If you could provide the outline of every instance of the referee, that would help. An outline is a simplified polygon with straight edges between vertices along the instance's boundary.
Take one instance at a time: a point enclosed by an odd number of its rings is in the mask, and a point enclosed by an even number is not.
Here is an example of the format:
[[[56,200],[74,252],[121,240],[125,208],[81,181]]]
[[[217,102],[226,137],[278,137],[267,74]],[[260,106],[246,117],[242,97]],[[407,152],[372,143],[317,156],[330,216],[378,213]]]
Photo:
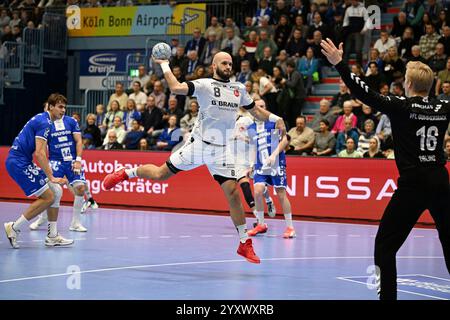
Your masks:
[[[437,227],[444,254],[447,268],[450,272],[450,194],[449,175],[445,166],[446,162],[443,149],[444,135],[449,123],[450,113],[450,101],[429,98],[428,94],[434,79],[432,70],[426,65],[420,62],[408,62],[405,78],[405,97],[384,97],[371,90],[359,77],[349,72],[348,68],[342,61],[342,42],[337,49],[331,39],[321,41],[322,52],[338,71],[353,95],[364,103],[386,114],[391,121],[394,143],[395,160],[399,172],[398,187],[387,207],[381,220],[375,242],[375,263],[379,270],[379,294],[381,300],[395,300],[397,296],[396,254],[424,210],[429,209]]]

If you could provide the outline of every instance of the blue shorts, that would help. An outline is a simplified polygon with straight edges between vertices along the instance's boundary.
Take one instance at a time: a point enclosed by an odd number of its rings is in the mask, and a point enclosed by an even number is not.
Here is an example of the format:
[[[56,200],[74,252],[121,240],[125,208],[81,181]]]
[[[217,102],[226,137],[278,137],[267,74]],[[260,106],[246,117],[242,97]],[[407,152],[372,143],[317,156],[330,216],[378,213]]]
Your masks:
[[[16,182],[24,192],[27,197],[35,196],[39,196],[43,193],[49,188],[48,183],[48,179],[42,169],[38,167],[32,162],[26,159],[16,157],[12,156],[8,156],[6,160],[6,168],[8,172],[12,179],[16,181]]]
[[[273,175],[263,175],[256,173],[254,175],[253,181],[254,179],[254,184],[261,183],[272,186],[276,188],[286,188],[287,186],[287,182],[286,175],[287,174],[271,176]]]
[[[85,171],[81,170],[81,174],[75,174],[72,169],[72,162],[70,161],[58,161],[52,160],[50,161],[51,169],[52,167],[54,177],[58,178],[62,178],[65,176],[71,186],[78,182],[85,184],[86,182],[84,172]]]

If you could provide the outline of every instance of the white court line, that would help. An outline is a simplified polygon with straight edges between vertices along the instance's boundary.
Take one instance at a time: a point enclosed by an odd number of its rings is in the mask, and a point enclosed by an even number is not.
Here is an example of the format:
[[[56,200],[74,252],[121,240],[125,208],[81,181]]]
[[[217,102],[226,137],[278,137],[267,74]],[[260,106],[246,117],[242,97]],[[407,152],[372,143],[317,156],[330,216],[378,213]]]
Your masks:
[[[228,237],[226,238],[231,237],[235,237],[235,235],[221,235],[221,237]]]
[[[131,269],[138,269],[162,267],[193,265],[198,265],[213,264],[243,262],[248,263],[243,259],[233,259],[231,260],[219,260],[201,261],[185,262],[171,263],[147,265],[126,266],[122,267],[115,267],[99,269],[95,269],[77,272],[53,274],[18,278],[0,280],[0,284],[5,283],[15,282],[29,280],[51,278],[66,276],[70,276],[76,274],[98,273],[101,272],[115,271]],[[353,257],[308,257],[274,258],[261,259],[261,261],[279,261],[306,260],[304,261],[313,260],[330,260],[353,259],[373,259],[373,256],[355,256]],[[442,259],[445,257],[431,256],[402,256],[396,258],[411,259]]]
[[[191,238],[191,236],[189,235],[180,235],[179,238]]]
[[[73,239],[77,241],[83,241],[87,239],[85,238],[80,238],[78,239]]]
[[[398,292],[402,292],[420,296],[427,297],[439,300],[450,300],[445,298],[424,294],[414,292],[405,290],[397,289]],[[357,284],[368,285],[366,284],[368,283],[359,281],[348,279],[349,278],[356,278],[354,277],[337,277],[337,279],[346,281],[350,282],[359,283]],[[415,275],[401,275],[404,276],[417,276]],[[368,277],[366,276],[358,276],[361,277]]]
[[[426,236],[422,236],[418,235],[417,236],[413,236],[413,238],[423,238]]]
[[[126,240],[129,238],[127,237],[116,237],[117,240]]]
[[[309,237],[315,237],[319,235],[315,234],[307,234],[304,236]]]
[[[200,235],[200,237],[205,238],[209,238],[213,236],[211,235]]]
[[[330,234],[332,235],[326,235],[329,237],[336,237],[339,235],[335,234]]]
[[[99,240],[106,240],[109,238],[105,237],[97,237],[94,239]]]
[[[349,234],[348,237],[361,237],[361,235]]]
[[[171,238],[171,236],[161,236],[158,238],[166,239]]]
[[[149,236],[139,236],[141,237],[136,237],[139,239],[149,239]]]

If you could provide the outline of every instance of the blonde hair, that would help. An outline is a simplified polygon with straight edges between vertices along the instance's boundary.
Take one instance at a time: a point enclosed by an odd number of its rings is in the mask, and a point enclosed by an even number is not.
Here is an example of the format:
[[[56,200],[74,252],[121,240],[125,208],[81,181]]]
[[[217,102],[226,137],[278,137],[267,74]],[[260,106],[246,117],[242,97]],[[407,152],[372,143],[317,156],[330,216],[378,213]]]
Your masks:
[[[414,92],[428,95],[434,80],[434,76],[433,72],[429,66],[421,62],[417,61],[409,61],[406,67],[406,76],[408,80],[411,84],[411,88]]]

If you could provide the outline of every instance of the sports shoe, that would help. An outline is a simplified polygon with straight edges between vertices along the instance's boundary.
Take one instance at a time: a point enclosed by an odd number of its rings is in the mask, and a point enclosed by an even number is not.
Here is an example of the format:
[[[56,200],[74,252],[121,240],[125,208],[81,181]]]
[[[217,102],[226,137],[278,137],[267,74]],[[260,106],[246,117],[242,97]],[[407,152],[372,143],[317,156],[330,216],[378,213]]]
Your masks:
[[[273,202],[274,201],[269,201],[271,202],[267,202],[268,210],[268,214],[270,218],[271,216],[271,218],[275,217],[276,213],[276,208]]]
[[[125,171],[125,168],[123,168],[111,174],[108,174],[103,180],[103,186],[104,186],[106,190],[110,190],[112,188],[116,185],[124,181],[129,179],[129,178]]]
[[[69,228],[70,231],[81,232],[87,232],[87,230],[82,224],[78,222],[76,223],[72,222]]]
[[[8,223],[4,223],[4,228],[8,239],[9,239],[11,246],[15,249],[21,248],[20,247],[17,242],[17,238],[19,231],[14,230],[13,226],[14,222],[6,222]]]
[[[287,227],[284,233],[283,234],[283,238],[292,238],[296,237],[296,233],[293,227]]]
[[[240,255],[247,259],[249,262],[258,264],[260,263],[260,259],[255,253],[252,245],[252,241],[251,239],[247,239],[245,243],[240,242],[237,252]]]
[[[248,231],[247,234],[250,236],[256,236],[258,234],[266,233],[268,229],[268,228],[267,224],[261,225],[262,224],[258,224],[255,228]]]
[[[47,236],[45,240],[45,245],[48,246],[52,247],[57,246],[68,246],[73,244],[74,242],[74,240],[70,239],[66,239],[59,234],[58,233],[56,237],[49,237]]]
[[[91,202],[88,200],[86,200],[83,204],[81,209],[81,213],[85,213],[87,209],[91,206]]]
[[[91,197],[88,201],[90,202],[92,210],[93,209],[98,209],[99,207],[95,200],[92,198]]]
[[[34,222],[29,225],[30,230],[34,230],[32,231],[39,229],[39,227],[43,225],[43,224],[47,224],[48,220],[47,218],[43,218],[43,216],[41,215],[39,215],[39,218],[34,221]]]

